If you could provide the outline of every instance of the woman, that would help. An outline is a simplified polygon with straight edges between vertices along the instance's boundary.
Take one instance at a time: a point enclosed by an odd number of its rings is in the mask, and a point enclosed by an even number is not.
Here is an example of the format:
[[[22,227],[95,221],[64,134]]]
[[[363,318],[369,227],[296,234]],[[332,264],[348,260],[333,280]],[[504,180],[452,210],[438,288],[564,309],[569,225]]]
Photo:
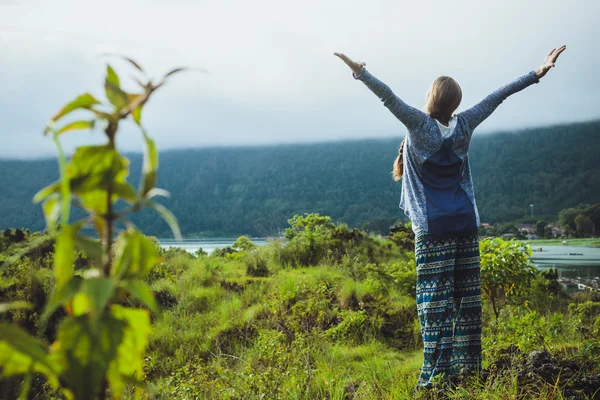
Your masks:
[[[407,105],[384,84],[367,71],[363,62],[355,62],[343,54],[334,53],[350,67],[355,78],[362,81],[408,129],[402,152],[394,164],[394,178],[398,180],[403,177],[400,206],[411,220],[415,236],[415,250],[417,274],[417,309],[424,345],[424,359],[417,386],[432,387],[432,378],[443,373],[447,376],[478,371],[481,366],[481,300],[478,227],[480,223],[475,199],[468,158],[468,150],[473,131],[481,123],[509,96],[539,81],[549,70],[567,46],[561,46],[548,54],[538,69],[530,72],[493,92],[473,107],[455,115],[462,98],[461,88],[451,77],[441,76],[432,83],[427,93],[424,112]]]

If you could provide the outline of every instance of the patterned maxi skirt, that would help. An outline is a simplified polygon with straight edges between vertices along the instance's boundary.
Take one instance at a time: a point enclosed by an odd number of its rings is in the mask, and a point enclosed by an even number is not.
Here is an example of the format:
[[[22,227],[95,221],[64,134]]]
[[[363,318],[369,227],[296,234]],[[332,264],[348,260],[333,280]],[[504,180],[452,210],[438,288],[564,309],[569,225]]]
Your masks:
[[[424,359],[418,382],[419,386],[428,387],[432,385],[432,379],[443,373],[447,377],[463,371],[478,371],[481,367],[481,298],[479,244],[478,236],[444,239],[432,235],[426,232],[418,232],[415,239],[415,250],[417,274],[416,300],[419,320],[424,346]]]

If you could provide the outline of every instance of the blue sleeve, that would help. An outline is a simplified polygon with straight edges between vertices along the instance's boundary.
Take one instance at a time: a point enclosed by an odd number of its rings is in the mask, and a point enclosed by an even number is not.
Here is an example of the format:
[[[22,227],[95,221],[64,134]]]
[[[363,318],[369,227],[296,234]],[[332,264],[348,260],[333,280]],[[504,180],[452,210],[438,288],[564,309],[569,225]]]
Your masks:
[[[409,130],[416,128],[422,125],[427,115],[423,112],[405,103],[397,96],[391,90],[387,85],[376,78],[372,75],[363,67],[361,71],[358,75],[353,75],[356,79],[360,80],[383,102],[384,106],[388,108],[396,118],[402,122]]]
[[[522,90],[535,83],[540,82],[535,71],[530,71],[529,73],[520,77],[496,90],[483,99],[483,100],[474,106],[460,113],[459,113],[466,121],[470,131],[471,132],[481,123],[492,114],[499,105],[509,96]]]

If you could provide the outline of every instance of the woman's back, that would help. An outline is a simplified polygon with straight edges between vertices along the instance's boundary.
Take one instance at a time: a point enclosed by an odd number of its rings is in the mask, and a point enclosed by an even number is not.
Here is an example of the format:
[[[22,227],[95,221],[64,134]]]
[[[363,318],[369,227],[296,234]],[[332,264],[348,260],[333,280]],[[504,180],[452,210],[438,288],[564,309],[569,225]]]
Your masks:
[[[363,68],[355,78],[360,80],[383,101],[384,105],[408,128],[404,151],[404,167],[400,207],[411,220],[414,232],[425,231],[440,237],[468,236],[476,234],[480,222],[475,197],[468,157],[468,150],[473,130],[494,111],[505,98],[539,81],[534,70],[495,91],[475,106],[455,116],[456,125],[449,137],[444,137],[437,122],[432,116],[406,104],[392,92],[390,88]]]

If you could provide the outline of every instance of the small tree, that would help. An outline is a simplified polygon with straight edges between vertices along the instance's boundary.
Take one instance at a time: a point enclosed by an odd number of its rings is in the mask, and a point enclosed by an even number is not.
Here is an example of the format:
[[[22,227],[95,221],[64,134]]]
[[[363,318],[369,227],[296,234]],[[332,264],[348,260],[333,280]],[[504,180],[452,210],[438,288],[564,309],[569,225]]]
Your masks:
[[[575,218],[575,222],[577,231],[577,235],[581,237],[592,236],[594,228],[592,220],[588,216],[581,214]]]
[[[109,389],[113,397],[120,398],[128,382],[139,387],[143,374],[143,359],[150,330],[150,317],[147,309],[157,312],[157,304],[148,286],[143,280],[158,261],[157,247],[153,241],[141,234],[129,220],[129,215],[144,207],[153,208],[168,222],[176,237],[180,237],[177,220],[165,207],[152,199],[167,192],[155,188],[159,154],[153,140],[148,136],[141,123],[142,109],[153,93],[165,83],[166,79],[182,69],[171,70],[158,84],[151,81],[137,62],[127,59],[147,81],[139,83],[140,93],[128,93],[122,90],[118,74],[108,65],[104,88],[108,102],[102,103],[89,93],[84,93],[66,105],[50,119],[44,134],[51,133],[58,150],[60,179],[35,195],[34,202],[42,202],[49,234],[56,238],[54,262],[55,287],[48,300],[42,320],[46,320],[61,306],[67,316],[59,324],[55,342],[49,345],[29,335],[19,327],[0,322],[0,370],[4,376],[26,375],[22,398],[27,398],[28,383],[34,373],[44,374],[51,386],[60,389],[67,398],[82,399],[104,399]],[[141,184],[137,192],[126,180],[129,173],[129,161],[118,152],[115,139],[121,122],[130,118],[139,126],[145,145]],[[101,125],[106,137],[105,144],[78,147],[68,162],[58,139],[67,132],[91,129]],[[80,275],[75,275],[74,265],[76,248],[86,252],[92,266]],[[89,119],[73,121],[56,128],[56,123],[75,110],[88,111]],[[125,296],[136,298],[148,309],[122,306]],[[94,228],[101,242],[82,235],[80,230],[89,224]],[[74,223],[70,218],[71,206],[79,208],[87,215]],[[0,312],[26,306],[21,303],[0,304]],[[115,237],[117,221],[125,228]]]
[[[545,229],[547,224],[546,221],[542,220],[541,220],[536,223],[536,234],[541,238],[545,237],[546,230]]]
[[[530,262],[529,258],[532,254],[531,249],[528,245],[523,246],[520,241],[505,241],[497,237],[496,239],[488,239],[480,242],[481,264],[481,287],[483,296],[492,303],[493,310],[497,321],[503,304],[513,297],[525,293],[537,270]]]
[[[241,251],[250,251],[256,248],[256,245],[246,236],[241,236],[237,238],[237,240],[233,243],[232,247],[233,247]]]
[[[327,252],[332,235],[332,231],[335,225],[329,216],[322,216],[317,213],[306,214],[302,215],[294,215],[294,217],[288,220],[290,227],[286,228],[285,233],[285,237],[287,240],[286,246],[292,252],[297,264],[306,265],[314,265],[323,259]]]

